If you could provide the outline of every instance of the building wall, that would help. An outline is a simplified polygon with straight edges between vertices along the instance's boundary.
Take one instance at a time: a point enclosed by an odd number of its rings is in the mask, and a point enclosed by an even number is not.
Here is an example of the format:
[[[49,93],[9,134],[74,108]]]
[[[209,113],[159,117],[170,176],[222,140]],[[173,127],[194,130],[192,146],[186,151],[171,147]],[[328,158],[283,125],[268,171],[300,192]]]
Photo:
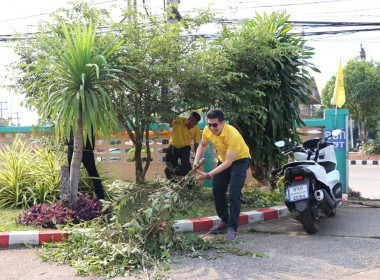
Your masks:
[[[133,161],[134,155],[133,148],[133,144],[126,132],[117,132],[107,141],[100,137],[97,138],[94,154],[96,160],[102,162],[103,168],[109,171],[117,178],[125,180],[127,179],[134,180],[135,178],[135,162]],[[150,146],[152,159],[145,179],[151,180],[156,179],[159,177],[165,177],[164,169],[165,167],[165,155],[166,149],[169,145],[169,135],[160,135],[157,133],[153,133],[150,142]],[[142,153],[142,158],[146,157],[146,153]]]

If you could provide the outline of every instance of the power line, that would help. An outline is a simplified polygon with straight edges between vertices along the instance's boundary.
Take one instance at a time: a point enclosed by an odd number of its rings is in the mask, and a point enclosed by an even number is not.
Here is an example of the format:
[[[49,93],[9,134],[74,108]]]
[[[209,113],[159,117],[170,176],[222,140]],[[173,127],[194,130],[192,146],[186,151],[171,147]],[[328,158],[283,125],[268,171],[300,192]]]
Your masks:
[[[51,15],[56,13],[56,11],[54,12],[46,12],[44,13],[27,16],[14,18],[4,20],[0,20],[0,23],[3,23],[15,21],[22,20],[30,18],[39,17],[47,15]],[[107,1],[97,3],[95,3],[91,6],[95,6],[119,1],[120,0],[111,0]]]
[[[323,28],[344,28],[349,27],[352,29],[321,30],[323,31],[305,31],[293,32],[293,34],[301,35],[306,37],[311,36],[331,35],[336,34],[349,34],[361,32],[369,32],[380,31],[380,22],[342,22],[320,21],[287,21],[295,26],[293,27],[303,28],[307,27],[316,29]],[[33,34],[37,33],[24,33],[23,36],[18,37],[14,37],[11,35],[0,35],[0,42],[13,41],[32,39]],[[231,19],[227,20],[225,19],[220,22],[227,23],[241,23],[246,21],[249,19]],[[214,32],[207,34],[205,33],[198,36],[209,38],[215,37],[219,34]],[[108,30],[109,27],[103,26],[99,28]],[[355,29],[352,27],[365,27],[367,28]]]

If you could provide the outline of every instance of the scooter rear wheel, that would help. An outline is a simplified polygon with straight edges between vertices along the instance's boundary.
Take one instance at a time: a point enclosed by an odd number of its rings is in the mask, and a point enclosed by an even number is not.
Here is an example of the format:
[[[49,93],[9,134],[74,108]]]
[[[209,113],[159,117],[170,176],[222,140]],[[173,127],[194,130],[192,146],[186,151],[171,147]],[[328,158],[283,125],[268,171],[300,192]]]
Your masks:
[[[327,216],[330,217],[334,217],[335,216],[337,211],[337,207],[336,207],[332,210],[331,211]]]
[[[306,209],[300,213],[300,220],[304,227],[306,231],[310,234],[315,234],[319,229],[318,221],[315,218],[311,211],[311,207],[310,200]]]

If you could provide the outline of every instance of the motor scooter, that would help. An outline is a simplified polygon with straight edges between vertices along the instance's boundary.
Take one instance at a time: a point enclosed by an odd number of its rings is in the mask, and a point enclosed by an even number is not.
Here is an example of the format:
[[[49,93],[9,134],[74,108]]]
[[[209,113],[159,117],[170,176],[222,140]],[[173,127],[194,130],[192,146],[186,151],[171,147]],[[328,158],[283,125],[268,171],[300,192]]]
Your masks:
[[[323,218],[335,216],[338,206],[342,200],[342,184],[340,180],[340,173],[336,168],[337,162],[333,143],[327,142],[330,137],[338,136],[342,130],[333,130],[331,135],[325,138],[315,138],[305,141],[302,145],[296,141],[290,148],[282,152],[285,155],[293,153],[294,157],[294,161],[290,161],[273,173],[280,173],[284,176],[286,193],[285,204],[293,216],[300,221],[307,232],[314,235],[319,229],[319,223]],[[279,141],[274,144],[278,147],[285,147],[285,141]]]

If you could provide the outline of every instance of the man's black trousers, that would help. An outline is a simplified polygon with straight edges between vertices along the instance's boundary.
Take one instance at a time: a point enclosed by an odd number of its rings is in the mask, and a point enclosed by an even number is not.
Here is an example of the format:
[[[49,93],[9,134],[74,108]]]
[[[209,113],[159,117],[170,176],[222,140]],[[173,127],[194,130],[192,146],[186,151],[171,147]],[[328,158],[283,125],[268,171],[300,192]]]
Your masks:
[[[190,159],[190,154],[191,148],[190,146],[186,146],[181,148],[176,148],[171,145],[170,144],[167,150],[165,158],[166,164],[165,172],[167,179],[171,179],[172,177],[179,176],[183,176],[187,175],[192,168],[191,166]],[[178,159],[182,160],[181,161],[181,166],[178,165]]]

